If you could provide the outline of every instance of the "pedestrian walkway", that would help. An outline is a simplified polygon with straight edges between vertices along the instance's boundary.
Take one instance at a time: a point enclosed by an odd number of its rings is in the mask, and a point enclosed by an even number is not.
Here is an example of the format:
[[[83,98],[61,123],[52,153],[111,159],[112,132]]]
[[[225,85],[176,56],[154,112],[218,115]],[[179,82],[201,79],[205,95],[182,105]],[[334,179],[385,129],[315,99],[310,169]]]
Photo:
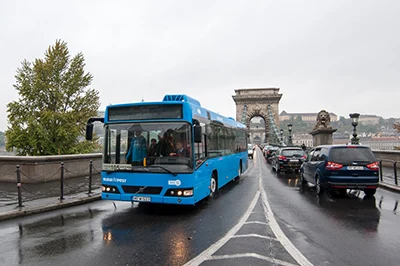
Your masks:
[[[101,199],[101,189],[97,188],[90,194],[86,192],[80,192],[75,194],[71,194],[66,196],[60,201],[60,197],[55,196],[37,199],[25,202],[23,202],[22,207],[19,207],[18,204],[11,204],[0,206],[0,221],[38,213],[59,209],[82,204]]]
[[[397,171],[400,172],[398,168],[396,172],[395,172],[393,168],[394,167],[384,167],[381,169],[380,178],[380,187],[382,187],[390,190],[396,192],[400,192],[400,187],[399,185],[400,183],[398,179],[398,175]],[[396,183],[397,180],[397,185]]]

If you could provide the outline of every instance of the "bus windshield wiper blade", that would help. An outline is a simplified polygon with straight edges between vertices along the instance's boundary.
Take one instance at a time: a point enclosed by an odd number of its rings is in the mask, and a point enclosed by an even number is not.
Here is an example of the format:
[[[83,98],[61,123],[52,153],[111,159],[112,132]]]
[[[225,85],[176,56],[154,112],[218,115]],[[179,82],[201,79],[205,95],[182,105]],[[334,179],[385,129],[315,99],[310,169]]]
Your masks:
[[[152,166],[148,166],[148,168],[153,168],[151,167],[156,168],[158,168],[162,169],[171,174],[174,176],[177,176],[177,174],[164,167],[160,165],[150,165]]]

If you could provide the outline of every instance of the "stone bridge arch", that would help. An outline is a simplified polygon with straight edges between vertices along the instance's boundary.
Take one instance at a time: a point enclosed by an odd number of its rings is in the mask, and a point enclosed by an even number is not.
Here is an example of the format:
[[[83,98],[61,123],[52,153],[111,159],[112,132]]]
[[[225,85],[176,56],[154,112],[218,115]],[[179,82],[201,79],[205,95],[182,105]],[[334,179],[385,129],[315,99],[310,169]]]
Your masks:
[[[269,135],[271,125],[270,125],[268,117],[268,106],[270,104],[273,115],[275,124],[279,127],[279,102],[283,94],[279,93],[280,88],[254,88],[252,89],[241,89],[235,90],[235,95],[232,96],[235,102],[236,106],[236,120],[242,123],[247,125],[248,131],[251,136],[255,136],[259,134],[259,132],[255,132],[255,130],[250,130],[250,122],[252,118],[257,117],[261,117],[265,122],[265,127],[263,130],[264,135],[261,139],[266,142],[270,142],[271,138]],[[252,138],[249,139],[252,141]]]

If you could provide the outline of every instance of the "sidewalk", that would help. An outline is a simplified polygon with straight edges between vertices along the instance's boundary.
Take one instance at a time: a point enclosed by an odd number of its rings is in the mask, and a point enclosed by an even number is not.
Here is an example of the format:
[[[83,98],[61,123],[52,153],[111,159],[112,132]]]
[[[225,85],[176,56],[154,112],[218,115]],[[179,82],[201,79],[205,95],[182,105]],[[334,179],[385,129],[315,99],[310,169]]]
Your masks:
[[[87,192],[82,192],[65,196],[63,200],[60,201],[59,197],[54,197],[42,198],[30,201],[23,202],[23,207],[19,208],[17,203],[15,204],[11,204],[0,207],[0,221],[5,220],[16,218],[33,214],[45,212],[68,207],[83,204],[101,199],[101,189],[95,189],[89,196]]]

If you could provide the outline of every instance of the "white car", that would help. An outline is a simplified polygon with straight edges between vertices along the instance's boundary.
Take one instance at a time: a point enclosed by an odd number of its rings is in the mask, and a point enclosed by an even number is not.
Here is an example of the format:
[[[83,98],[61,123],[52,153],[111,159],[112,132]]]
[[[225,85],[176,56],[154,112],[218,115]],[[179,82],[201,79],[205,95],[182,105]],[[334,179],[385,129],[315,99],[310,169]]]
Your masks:
[[[253,145],[249,144],[248,145],[248,157],[252,159],[253,159],[254,149]]]

